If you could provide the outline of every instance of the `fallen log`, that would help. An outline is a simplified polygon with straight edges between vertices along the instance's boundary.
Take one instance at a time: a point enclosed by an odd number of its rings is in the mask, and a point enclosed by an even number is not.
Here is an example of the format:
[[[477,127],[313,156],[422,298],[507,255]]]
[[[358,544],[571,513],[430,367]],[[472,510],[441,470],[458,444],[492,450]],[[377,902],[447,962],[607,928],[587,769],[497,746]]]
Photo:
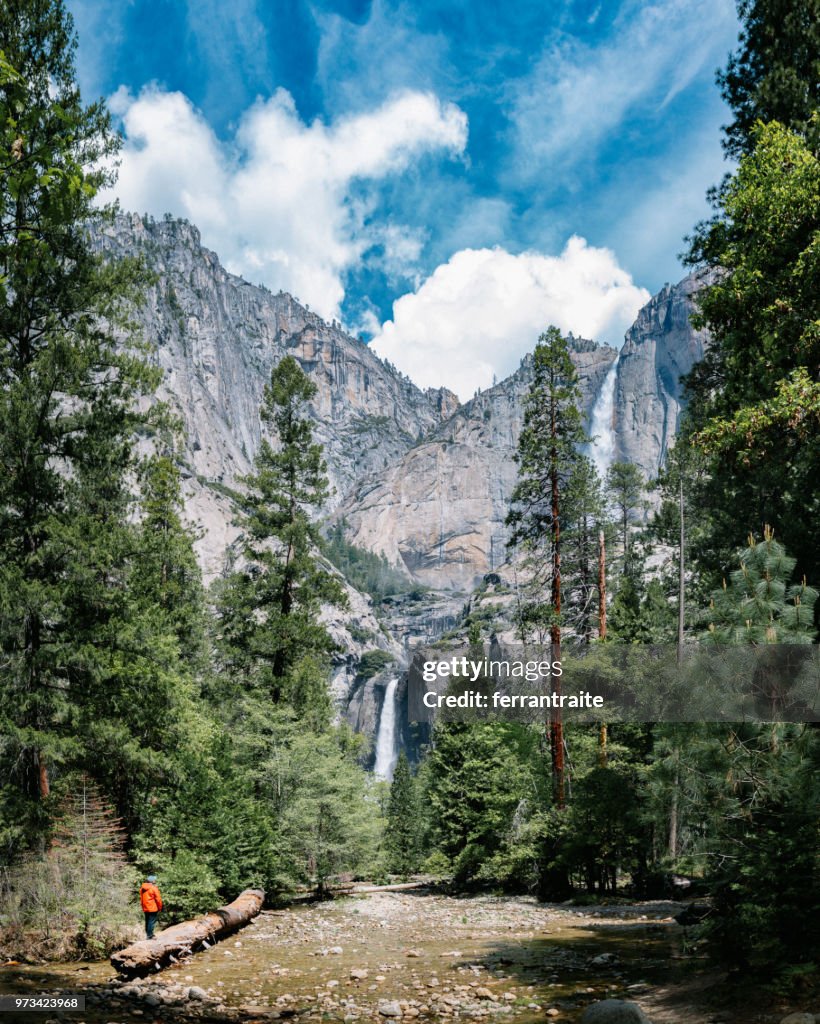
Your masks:
[[[263,890],[248,889],[242,892],[233,902],[197,919],[183,922],[161,931],[152,939],[139,941],[110,956],[110,963],[118,973],[130,977],[143,975],[152,970],[158,970],[176,960],[224,938],[247,924],[260,912],[265,895]]]
[[[358,885],[354,884],[349,891],[350,895],[377,893],[384,892],[400,892],[404,891],[425,889],[430,887],[430,881],[414,881],[416,882],[397,883],[381,885]]]
[[[419,890],[429,888],[431,883],[427,881],[419,881],[415,882],[380,885],[371,885],[354,883],[326,888],[323,892],[319,893],[315,888],[303,888],[295,890],[295,894],[286,899],[285,905],[291,905],[309,903],[362,894],[411,890]]]

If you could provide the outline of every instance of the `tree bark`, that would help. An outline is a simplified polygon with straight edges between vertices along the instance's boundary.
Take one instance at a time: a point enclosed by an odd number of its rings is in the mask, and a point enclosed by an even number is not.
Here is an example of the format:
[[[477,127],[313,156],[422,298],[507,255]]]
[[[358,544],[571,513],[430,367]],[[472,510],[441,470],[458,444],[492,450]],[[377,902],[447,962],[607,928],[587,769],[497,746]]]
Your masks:
[[[678,805],[679,773],[676,765],[672,786],[669,814],[668,847],[667,852],[673,867],[678,855]]]
[[[607,634],[607,617],[606,602],[607,598],[606,583],[606,547],[604,530],[599,530],[599,554],[598,577],[599,601],[599,641],[605,641]],[[607,722],[601,722],[599,726],[599,744],[598,757],[600,766],[605,767],[607,763]]]
[[[684,505],[683,476],[682,470],[679,485],[679,578],[677,656],[678,664],[682,663],[685,627],[685,528]]]
[[[607,599],[606,576],[606,547],[604,530],[599,530],[599,554],[598,577],[599,601],[599,640],[604,641],[607,635],[607,614],[606,603]]]
[[[553,624],[551,628],[551,655],[553,664],[561,661],[561,560],[560,495],[557,452],[553,447],[551,463],[552,570],[552,589],[551,596],[553,615]],[[550,731],[555,802],[558,808],[563,809],[565,805],[565,775],[563,721],[562,709],[560,704],[552,709]],[[557,436],[557,417],[555,407],[551,414],[551,432],[554,443]],[[552,692],[560,696],[561,692],[560,676],[552,676]]]
[[[150,940],[142,940],[112,955],[110,959],[111,965],[121,974],[128,976],[139,976],[166,966],[181,955],[186,955],[227,936],[246,925],[260,912],[264,899],[264,891],[248,889],[242,892],[233,902],[197,919],[180,923],[164,930]]]

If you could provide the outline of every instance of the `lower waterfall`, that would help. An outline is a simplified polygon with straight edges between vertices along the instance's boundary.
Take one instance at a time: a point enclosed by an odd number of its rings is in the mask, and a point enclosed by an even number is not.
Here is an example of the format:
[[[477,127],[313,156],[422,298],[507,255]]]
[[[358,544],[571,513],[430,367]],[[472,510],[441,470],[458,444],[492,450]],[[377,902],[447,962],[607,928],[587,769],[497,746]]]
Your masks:
[[[614,394],[620,353],[618,355],[607,373],[594,404],[591,414],[589,431],[593,439],[587,452],[603,481],[608,470],[614,459],[615,451],[615,437],[612,425],[614,405]]]
[[[376,747],[374,772],[377,777],[391,782],[393,772],[398,756],[396,737],[396,693],[399,679],[395,677],[390,680],[386,688],[380,716]]]

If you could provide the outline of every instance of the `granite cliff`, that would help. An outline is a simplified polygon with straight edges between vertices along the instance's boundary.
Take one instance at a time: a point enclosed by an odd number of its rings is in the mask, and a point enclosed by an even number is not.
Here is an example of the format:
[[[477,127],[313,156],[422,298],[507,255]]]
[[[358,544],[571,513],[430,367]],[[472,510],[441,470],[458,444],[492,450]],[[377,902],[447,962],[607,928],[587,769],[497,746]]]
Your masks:
[[[656,476],[677,429],[684,402],[681,378],[703,357],[708,339],[707,332],[694,330],[689,318],[694,309],[694,295],[705,282],[703,275],[691,274],[675,285],[667,285],[640,310],[635,322],[626,333],[618,364],[613,405],[612,428],[615,440],[614,451],[616,459],[636,463],[648,479]]]
[[[459,402],[447,389],[422,391],[336,324],[329,324],[285,293],[274,294],[225,271],[215,254],[202,246],[198,230],[187,222],[168,219],[159,222],[126,214],[97,236],[98,247],[115,256],[141,256],[156,276],[137,315],[144,337],[155,346],[153,358],[164,372],[160,393],[179,411],[187,431],[187,499],[189,512],[205,529],[198,548],[208,578],[222,570],[226,550],[236,537],[225,492],[249,469],[260,439],[259,411],[262,389],[273,365],[287,354],[294,356],[319,389],[312,410],[318,440],[323,444],[334,494],[330,505],[338,503],[364,475],[390,467],[414,444],[452,414]]]
[[[364,651],[378,646],[401,661],[403,647],[432,639],[453,626],[476,583],[506,560],[504,521],[517,470],[514,456],[522,422],[522,401],[532,377],[531,356],[508,378],[462,405],[446,388],[423,391],[335,323],[327,323],[287,293],[274,294],[224,270],[215,254],[202,246],[197,228],[183,221],[123,215],[95,238],[106,254],[141,256],[156,276],[137,315],[145,338],[154,345],[153,358],[164,373],[161,393],[181,415],[187,434],[183,473],[187,516],[201,528],[198,550],[207,580],[222,572],[237,538],[230,496],[248,470],[260,439],[259,404],[271,367],[287,354],[293,355],[318,387],[311,413],[324,448],[334,492],[326,513],[347,522],[349,541],[384,555],[407,576],[408,591],[384,603],[378,614],[370,599],[348,586],[352,609],[342,614],[328,609],[325,620],[341,648],[330,683],[340,706],[364,731],[373,732],[391,668],[362,683],[357,664]],[[610,433],[611,457],[635,461],[648,477],[655,475],[677,427],[682,404],[680,378],[703,353],[707,338],[688,324],[699,280],[691,275],[676,286],[667,286],[641,310],[620,351],[582,339],[572,339],[572,357],[579,373],[584,411]],[[601,402],[608,371],[616,367],[610,404]]]
[[[437,590],[449,589],[466,593],[487,573],[506,560],[507,531],[504,523],[517,474],[515,455],[523,418],[523,399],[532,380],[532,359],[529,355],[511,377],[473,398],[383,472],[364,479],[342,504],[339,511],[349,525],[351,539],[360,546],[383,552],[390,561],[405,566],[415,579]],[[572,357],[579,373],[584,411],[588,417],[604,377],[617,356],[616,350],[581,339],[572,339]]]

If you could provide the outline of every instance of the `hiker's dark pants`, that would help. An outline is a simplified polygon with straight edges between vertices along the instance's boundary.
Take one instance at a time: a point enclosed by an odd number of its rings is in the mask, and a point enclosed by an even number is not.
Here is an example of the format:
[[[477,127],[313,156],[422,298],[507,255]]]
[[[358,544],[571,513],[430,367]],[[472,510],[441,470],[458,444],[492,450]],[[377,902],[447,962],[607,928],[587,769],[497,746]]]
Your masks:
[[[154,931],[158,915],[157,911],[152,912],[145,912],[145,921],[146,937],[149,939],[153,939]]]

